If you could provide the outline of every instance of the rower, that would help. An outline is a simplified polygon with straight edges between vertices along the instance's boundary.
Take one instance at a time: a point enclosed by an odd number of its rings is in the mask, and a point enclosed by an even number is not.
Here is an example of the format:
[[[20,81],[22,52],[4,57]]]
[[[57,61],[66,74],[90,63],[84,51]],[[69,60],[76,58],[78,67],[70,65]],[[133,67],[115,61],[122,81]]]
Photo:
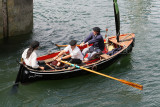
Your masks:
[[[85,63],[86,62],[90,60],[95,56],[98,54],[101,54],[104,49],[104,41],[102,35],[100,34],[100,30],[102,30],[98,27],[94,27],[93,30],[94,31],[89,34],[91,35],[88,35],[86,39],[79,45],[82,46],[83,46],[87,44],[87,45],[92,44],[93,44],[93,45],[89,47],[84,49],[82,52],[83,56],[85,57],[87,53],[89,53],[87,58],[84,58]]]
[[[77,64],[81,64],[83,59],[83,56],[79,48],[76,46],[77,42],[76,40],[72,40],[68,43],[70,44],[65,48],[63,48],[65,49],[61,51],[58,55],[53,58],[53,60],[57,60],[58,62],[57,66],[60,66],[60,61],[62,60],[66,60],[70,62],[71,63]],[[69,50],[69,54],[65,56],[62,56],[65,55],[66,52],[68,52]]]

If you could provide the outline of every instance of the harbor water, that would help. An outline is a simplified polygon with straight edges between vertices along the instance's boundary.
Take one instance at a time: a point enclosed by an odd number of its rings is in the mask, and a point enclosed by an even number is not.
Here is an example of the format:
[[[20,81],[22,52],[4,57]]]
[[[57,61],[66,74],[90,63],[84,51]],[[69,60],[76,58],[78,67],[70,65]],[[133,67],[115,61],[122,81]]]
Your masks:
[[[38,51],[38,55],[40,56],[48,53],[48,51],[54,52],[59,50],[53,43],[65,45],[72,39],[78,40],[78,45],[92,30],[92,28],[97,26],[101,28],[101,33],[104,37],[106,28],[108,28],[108,36],[116,35],[115,28],[115,23],[113,5],[113,0],[47,0],[34,0],[34,25],[33,32],[30,34],[10,37],[10,38],[0,40],[0,106],[3,107],[158,107],[160,104],[160,67],[159,63],[160,59],[159,41],[160,37],[160,1],[156,0],[118,0],[119,10],[120,10],[121,30],[120,29],[121,34],[128,33],[135,33],[135,45],[131,53],[126,56],[122,57],[117,61],[106,69],[101,71],[103,73],[117,78],[122,79],[143,85],[144,89],[142,91],[108,78],[95,74],[90,74],[73,78],[58,80],[37,81],[29,84],[21,85],[20,83],[17,94],[11,95],[10,91],[17,75],[19,67],[16,60],[20,60],[22,52],[28,47],[31,41],[36,40],[40,42],[40,48]]]

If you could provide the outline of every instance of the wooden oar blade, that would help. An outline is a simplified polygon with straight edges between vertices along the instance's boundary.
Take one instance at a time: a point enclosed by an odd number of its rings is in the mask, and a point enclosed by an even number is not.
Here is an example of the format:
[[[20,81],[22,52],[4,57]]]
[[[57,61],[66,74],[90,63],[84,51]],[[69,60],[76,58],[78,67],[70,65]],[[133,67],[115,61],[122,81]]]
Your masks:
[[[143,90],[143,86],[135,83],[124,80],[120,79],[119,81],[122,83],[123,83],[127,85],[131,86],[140,90]]]

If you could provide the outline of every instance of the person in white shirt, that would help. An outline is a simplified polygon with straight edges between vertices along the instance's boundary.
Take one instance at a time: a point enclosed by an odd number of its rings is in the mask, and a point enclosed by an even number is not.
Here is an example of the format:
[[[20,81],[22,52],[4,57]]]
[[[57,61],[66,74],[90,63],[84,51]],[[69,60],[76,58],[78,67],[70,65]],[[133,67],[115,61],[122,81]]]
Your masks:
[[[53,58],[53,60],[57,60],[59,62],[61,60],[71,59],[70,60],[70,61],[68,62],[76,64],[81,64],[83,59],[83,57],[82,53],[78,47],[76,46],[77,42],[76,40],[71,40],[69,43],[69,45],[57,55],[57,56]],[[63,56],[62,58],[62,54],[63,55],[67,52],[69,51],[69,55]],[[58,66],[61,64],[59,63],[56,65]]]
[[[44,70],[45,68],[45,66],[39,66],[39,64],[37,60],[37,56],[36,51],[37,50],[39,46],[39,42],[37,41],[33,41],[30,46],[29,48],[25,49],[22,55],[23,60],[27,66],[28,66],[34,69],[39,69]]]

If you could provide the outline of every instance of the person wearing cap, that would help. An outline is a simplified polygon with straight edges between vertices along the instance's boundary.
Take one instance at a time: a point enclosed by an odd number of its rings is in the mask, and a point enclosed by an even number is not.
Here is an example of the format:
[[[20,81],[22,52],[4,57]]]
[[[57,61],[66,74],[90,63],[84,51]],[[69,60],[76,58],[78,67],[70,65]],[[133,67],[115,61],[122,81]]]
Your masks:
[[[48,69],[47,65],[45,66],[46,65],[42,66],[38,65],[40,64],[37,60],[37,55],[36,50],[37,50],[39,46],[39,42],[37,41],[33,41],[30,45],[30,47],[24,50],[23,55],[22,53],[22,58],[26,65],[34,69],[35,69],[39,70],[37,69],[45,70],[43,69]]]
[[[76,40],[72,40],[70,41],[68,46],[64,48],[65,49],[61,51],[57,56],[53,58],[53,60],[57,60],[59,63],[56,65],[59,66],[60,64],[59,60],[60,61],[61,60],[65,60],[69,59],[70,61],[68,62],[76,64],[81,64],[83,59],[83,56],[79,48],[76,46],[77,42]],[[63,56],[66,52],[68,52],[69,50],[69,55]]]
[[[94,31],[90,33],[88,37],[87,35],[87,38],[79,45],[81,46],[93,44],[93,45],[89,47],[84,49],[82,52],[83,56],[85,57],[87,53],[89,53],[87,58],[83,59],[86,61],[90,60],[97,54],[103,53],[102,52],[104,49],[104,40],[101,34],[100,35],[100,30],[102,30],[98,27],[94,27],[93,30]]]

